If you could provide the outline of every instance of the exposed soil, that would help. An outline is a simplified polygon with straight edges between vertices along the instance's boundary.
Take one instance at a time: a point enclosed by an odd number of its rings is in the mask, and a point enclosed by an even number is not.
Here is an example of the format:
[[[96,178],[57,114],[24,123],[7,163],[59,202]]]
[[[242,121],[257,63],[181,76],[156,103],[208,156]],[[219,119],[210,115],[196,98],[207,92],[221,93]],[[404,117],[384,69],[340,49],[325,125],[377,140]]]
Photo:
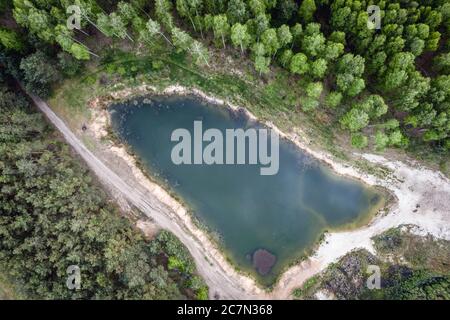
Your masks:
[[[134,158],[128,154],[125,148],[105,139],[109,123],[108,112],[101,107],[113,99],[121,99],[138,94],[147,94],[155,91],[154,87],[143,85],[137,89],[126,90],[112,94],[108,99],[92,101],[93,119],[85,133],[79,130],[78,135],[88,136],[95,142],[95,149],[89,150],[51,110],[46,104],[37,97],[33,97],[34,101],[56,127],[61,131],[68,142],[83,158],[104,184],[119,198],[125,198],[133,205],[150,217],[162,227],[174,233],[187,247],[196,262],[198,271],[209,285],[211,298],[233,299],[285,299],[290,298],[293,289],[300,286],[307,279],[355,248],[365,248],[371,252],[375,252],[371,239],[375,235],[393,227],[404,224],[414,224],[419,226],[423,233],[430,233],[439,238],[450,239],[450,181],[439,172],[430,170],[413,161],[407,163],[369,154],[353,154],[353,158],[382,167],[386,167],[391,173],[384,177],[376,177],[336,160],[326,153],[311,148],[308,141],[304,141],[302,132],[298,127],[287,133],[280,132],[272,123],[266,123],[282,136],[291,140],[299,147],[331,166],[337,173],[359,179],[370,185],[377,185],[386,188],[396,196],[398,202],[382,215],[378,215],[368,226],[352,231],[328,233],[317,251],[309,259],[288,269],[281,277],[271,292],[267,292],[258,286],[253,279],[236,271],[205,232],[196,226],[185,208],[162,188],[149,180],[138,167]],[[236,109],[239,108],[194,89],[190,90],[179,86],[173,86],[164,90],[163,94],[176,94],[193,93],[209,101]],[[251,113],[247,112],[250,117],[255,118]]]

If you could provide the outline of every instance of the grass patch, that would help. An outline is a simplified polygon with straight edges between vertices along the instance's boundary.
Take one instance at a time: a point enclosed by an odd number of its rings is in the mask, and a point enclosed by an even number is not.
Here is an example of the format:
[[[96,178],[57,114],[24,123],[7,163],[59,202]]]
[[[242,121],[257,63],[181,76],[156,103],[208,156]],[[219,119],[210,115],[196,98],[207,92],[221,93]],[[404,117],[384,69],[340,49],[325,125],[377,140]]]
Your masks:
[[[391,229],[373,238],[375,247],[377,251],[377,257],[363,249],[350,252],[343,257],[337,262],[332,264],[321,273],[307,280],[302,287],[295,289],[292,294],[296,298],[317,298],[317,293],[321,290],[339,299],[450,299],[450,241],[436,239],[431,236],[420,236],[411,231],[414,226],[403,226]],[[379,267],[381,272],[380,276],[381,284],[381,289],[368,289],[366,280],[373,274],[366,268],[370,265],[375,265]]]
[[[204,71],[191,65],[184,54],[163,54],[156,52],[138,55],[134,53],[116,49],[108,50],[98,63],[87,69],[84,76],[65,80],[56,90],[54,95],[49,101],[55,111],[67,120],[71,127],[79,126],[81,122],[86,121],[91,117],[87,105],[88,101],[94,97],[122,88],[136,86],[144,82],[160,89],[176,83],[188,87],[195,87],[207,93],[245,107],[261,119],[272,121],[283,130],[289,130],[295,127],[301,126],[314,137],[314,142],[331,150],[335,153],[334,135],[330,129],[330,124],[327,120],[321,122],[313,115],[305,114],[299,111],[301,91],[300,86],[293,86],[291,78],[282,70],[277,70],[277,76],[266,83],[254,79],[252,74],[248,73],[239,76],[220,70],[210,70]]]
[[[26,299],[26,295],[21,291],[20,286],[13,281],[5,272],[0,271],[0,300],[19,300]]]
[[[434,238],[430,235],[423,237],[412,233],[407,230],[412,226],[406,226],[402,228],[391,229],[373,238],[375,247],[379,253],[390,258],[394,263],[405,264],[413,268],[422,269],[427,269],[442,274],[450,273],[450,241],[443,240]]]
[[[311,295],[311,294],[317,287],[320,283],[320,277],[321,276],[317,275],[310,278],[305,281],[301,288],[298,288],[293,291],[293,294],[294,298],[300,299],[302,298],[306,298]]]

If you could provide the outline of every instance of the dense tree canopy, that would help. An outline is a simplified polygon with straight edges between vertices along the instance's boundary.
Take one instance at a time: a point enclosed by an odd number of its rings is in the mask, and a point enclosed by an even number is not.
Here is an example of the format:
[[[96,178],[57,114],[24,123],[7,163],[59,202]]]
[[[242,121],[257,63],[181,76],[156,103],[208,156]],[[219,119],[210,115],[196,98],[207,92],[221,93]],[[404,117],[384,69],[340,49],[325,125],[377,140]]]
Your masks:
[[[87,65],[86,61],[103,54],[90,48],[94,41],[140,52],[158,49],[160,55],[170,55],[199,69],[221,65],[222,52],[238,57],[244,66],[250,61],[256,72],[249,77],[262,77],[266,83],[283,74],[297,94],[291,107],[297,112],[330,116],[335,127],[347,130],[350,143],[357,148],[371,147],[380,152],[389,147],[428,146],[448,158],[450,147],[450,4],[444,0],[411,1],[407,0],[162,0],[149,1],[61,0],[14,0],[0,3],[0,15],[12,12],[0,29],[0,65],[25,84],[27,90],[45,97],[51,95],[53,85],[62,78],[77,75]],[[69,149],[49,130],[41,117],[29,110],[25,99],[2,84],[0,106],[2,120],[8,126],[2,126],[0,162],[1,178],[0,196],[1,260],[12,273],[21,277],[31,294],[41,297],[70,297],[61,280],[69,263],[82,263],[87,279],[86,290],[78,293],[79,297],[150,298],[183,297],[188,286],[200,297],[205,297],[205,288],[192,273],[194,267],[172,235],[162,232],[155,241],[148,242],[117,214],[117,209],[111,206],[90,180],[89,173],[70,157]],[[378,5],[381,11],[381,29],[368,28],[368,5]],[[67,22],[72,14],[67,9],[73,3],[81,9],[80,30],[68,28]],[[102,256],[94,255],[100,249]]]
[[[213,38],[217,46],[226,49],[229,42],[244,55],[248,52],[258,73],[262,75],[269,72],[269,65],[277,63],[307,84],[320,80],[325,84],[324,91],[329,93],[314,101],[307,99],[307,104],[316,107],[320,105],[330,106],[341,116],[355,113],[353,103],[364,100],[367,95],[375,94],[384,100],[382,115],[374,116],[366,110],[361,110],[369,116],[369,123],[380,123],[388,118],[397,117],[404,141],[411,139],[443,148],[450,145],[449,87],[446,83],[450,67],[448,36],[450,28],[450,6],[446,1],[438,0],[422,3],[410,1],[324,0],[306,0],[298,2],[291,0],[156,0],[153,6],[141,1],[115,1],[108,9],[102,1],[88,0],[77,0],[75,4],[81,7],[81,31],[69,30],[66,26],[68,15],[66,2],[55,0],[38,1],[13,0],[13,15],[18,24],[28,29],[31,34],[52,45],[58,45],[78,60],[87,60],[95,54],[77,37],[83,32],[100,32],[109,37],[142,42],[151,47],[164,40],[170,50],[190,55],[195,64],[209,66],[207,43],[194,42],[196,37],[202,41]],[[2,27],[0,31],[0,45],[7,50],[23,51],[26,46],[23,35],[14,30]],[[48,90],[46,82],[52,81],[51,69],[42,64],[34,70],[24,61],[23,66],[32,88],[33,82],[42,81],[42,93]],[[368,5],[378,5],[381,11],[381,29],[368,28]],[[35,70],[43,76],[32,79]]]
[[[200,298],[207,298],[207,289],[201,280],[194,274],[195,267],[187,251],[174,236],[164,231],[151,241],[145,240],[141,233],[134,229],[126,217],[121,217],[118,211],[93,182],[90,173],[73,158],[70,150],[47,125],[42,115],[31,110],[26,99],[6,87],[5,83],[0,83],[0,122],[4,124],[0,128],[0,267],[18,281],[30,297],[50,299],[173,299],[186,297],[190,289]],[[82,278],[80,290],[69,290],[66,285],[67,268],[72,265],[79,266]]]

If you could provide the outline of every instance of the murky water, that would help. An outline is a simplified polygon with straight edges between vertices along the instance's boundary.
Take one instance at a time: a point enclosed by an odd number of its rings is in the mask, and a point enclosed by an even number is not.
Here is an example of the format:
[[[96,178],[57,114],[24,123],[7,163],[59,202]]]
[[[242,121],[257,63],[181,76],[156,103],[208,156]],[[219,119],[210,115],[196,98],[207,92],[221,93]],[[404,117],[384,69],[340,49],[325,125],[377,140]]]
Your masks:
[[[227,129],[261,127],[243,115],[232,112],[223,107],[206,104],[196,97],[163,97],[141,98],[134,101],[110,106],[113,126],[120,138],[130,146],[147,168],[150,173],[183,199],[192,210],[194,215],[218,238],[226,253],[239,268],[251,273],[264,285],[271,285],[286,265],[299,258],[316,243],[324,230],[340,227],[360,221],[382,205],[384,199],[381,194],[357,181],[338,176],[320,162],[304,153],[288,141],[280,140],[280,160],[278,174],[270,176],[260,175],[260,165],[174,165],[171,160],[171,152],[176,142],[171,141],[171,133],[178,128],[185,128],[192,132],[194,120],[202,120],[204,129],[217,128],[223,132]]]

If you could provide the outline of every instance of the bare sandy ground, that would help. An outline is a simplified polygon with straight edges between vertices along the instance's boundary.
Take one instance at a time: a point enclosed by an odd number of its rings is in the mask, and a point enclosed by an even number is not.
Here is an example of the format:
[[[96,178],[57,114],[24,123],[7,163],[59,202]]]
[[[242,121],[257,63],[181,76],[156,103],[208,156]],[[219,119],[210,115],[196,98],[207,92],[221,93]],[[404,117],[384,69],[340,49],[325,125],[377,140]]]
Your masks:
[[[236,271],[205,232],[196,226],[185,208],[162,188],[148,179],[138,167],[134,158],[128,154],[124,147],[115,145],[111,142],[103,143],[102,150],[90,150],[87,156],[85,148],[79,152],[82,142],[66,135],[70,129],[63,128],[59,118],[51,114],[51,110],[42,105],[43,101],[35,100],[41,109],[65,136],[93,170],[107,186],[115,191],[117,196],[125,198],[160,225],[174,233],[187,247],[195,260],[198,271],[209,285],[211,298],[234,299],[252,298],[259,299],[289,299],[293,289],[300,286],[305,280],[323,270],[328,265],[355,248],[365,248],[374,253],[371,237],[391,228],[404,224],[416,224],[424,234],[430,233],[439,238],[450,239],[450,181],[439,172],[427,169],[412,161],[407,163],[389,160],[379,156],[367,154],[354,155],[378,166],[384,166],[391,171],[388,177],[381,178],[362,172],[346,164],[339,162],[324,152],[312,149],[302,138],[302,133],[298,128],[286,134],[282,132],[271,123],[266,124],[314,156],[330,165],[337,173],[360,179],[370,185],[384,186],[396,196],[397,202],[387,213],[377,215],[367,226],[353,231],[329,233],[314,254],[307,260],[288,269],[282,276],[272,291],[268,292],[258,287],[253,279]],[[113,99],[121,99],[137,94],[159,93],[172,94],[195,94],[211,102],[237,109],[238,107],[194,89],[190,90],[180,86],[172,86],[161,92],[150,86],[143,85],[136,90],[124,90],[111,94]],[[105,137],[109,123],[109,116],[100,99],[96,99],[91,102],[92,112],[92,123],[90,123],[88,133],[98,140]],[[246,111],[251,118],[256,119],[252,114]]]
[[[390,178],[382,180],[366,175],[361,176],[365,182],[384,186],[393,192],[397,198],[397,202],[387,214],[379,215],[368,225],[362,228],[347,232],[328,233],[324,241],[311,258],[306,262],[291,268],[283,275],[273,293],[274,297],[287,298],[294,288],[298,287],[305,279],[305,274],[313,275],[325,269],[330,263],[334,262],[347,253],[356,248],[364,248],[371,252],[376,253],[371,240],[372,237],[394,227],[407,224],[417,225],[419,232],[423,235],[430,233],[436,237],[449,240],[450,236],[450,181],[440,173],[423,168],[416,164],[408,165],[398,161],[391,161],[379,156],[365,154],[361,156],[374,163],[385,166],[393,171]]]

